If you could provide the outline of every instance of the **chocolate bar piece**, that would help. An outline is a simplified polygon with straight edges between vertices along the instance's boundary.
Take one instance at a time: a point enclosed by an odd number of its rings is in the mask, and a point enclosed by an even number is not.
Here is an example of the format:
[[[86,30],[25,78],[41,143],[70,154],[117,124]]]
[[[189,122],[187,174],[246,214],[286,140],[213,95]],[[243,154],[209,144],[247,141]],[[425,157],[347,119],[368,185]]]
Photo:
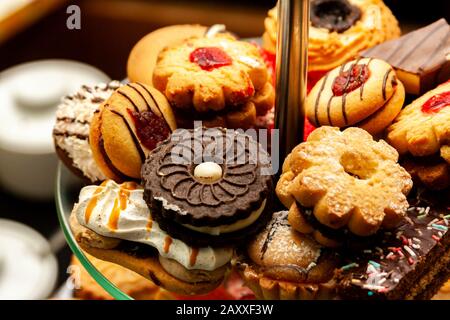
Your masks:
[[[397,39],[391,40],[371,48],[361,53],[361,57],[376,58],[384,60],[390,64],[396,69],[398,77],[405,87],[407,93],[419,95],[428,91],[440,84],[450,79],[450,27],[445,19],[440,19],[432,24],[407,34]]]
[[[411,206],[408,210],[408,215],[405,222],[397,229],[392,232],[386,232],[382,240],[356,253],[344,253],[345,263],[337,272],[338,293],[341,298],[360,299],[430,299],[450,276],[450,212],[449,208],[450,202],[448,194],[426,192],[419,189],[410,201]]]

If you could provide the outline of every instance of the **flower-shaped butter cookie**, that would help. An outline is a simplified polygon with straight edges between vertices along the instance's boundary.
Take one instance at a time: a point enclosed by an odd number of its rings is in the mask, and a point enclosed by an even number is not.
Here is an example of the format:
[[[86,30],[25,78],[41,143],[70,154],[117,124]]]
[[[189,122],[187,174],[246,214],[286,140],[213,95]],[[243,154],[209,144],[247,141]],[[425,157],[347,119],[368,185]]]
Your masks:
[[[319,240],[323,230],[330,230],[345,229],[357,236],[367,236],[375,234],[381,227],[391,228],[397,225],[405,215],[408,205],[406,197],[412,186],[412,181],[408,173],[397,163],[398,153],[383,140],[376,142],[368,132],[358,128],[348,128],[342,132],[337,128],[325,126],[317,129],[310,135],[307,141],[297,146],[286,159],[283,166],[283,172],[276,189],[278,197],[285,206],[302,215],[302,222],[311,224],[314,228],[295,228],[302,232],[313,232],[315,228],[321,233],[313,235]],[[328,241],[319,241],[324,244]]]
[[[244,105],[254,97],[255,93],[263,89],[269,80],[267,68],[261,56],[257,47],[252,44],[237,40],[229,35],[221,34],[211,38],[191,38],[181,44],[164,49],[160,54],[153,75],[153,83],[157,89],[164,93],[173,107],[184,110],[193,108],[198,112],[203,112],[224,110],[228,107],[236,107]]]

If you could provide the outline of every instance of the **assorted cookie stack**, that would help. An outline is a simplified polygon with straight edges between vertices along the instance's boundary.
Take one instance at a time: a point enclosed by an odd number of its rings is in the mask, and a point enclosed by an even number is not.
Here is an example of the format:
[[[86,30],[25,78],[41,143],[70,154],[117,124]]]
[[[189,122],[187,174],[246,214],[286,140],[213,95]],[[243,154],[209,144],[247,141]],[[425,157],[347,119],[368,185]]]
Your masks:
[[[382,1],[314,0],[311,4],[310,70],[318,78],[306,99],[306,116],[317,128],[284,159],[280,179],[274,183],[270,157],[260,142],[238,129],[266,127],[273,111],[274,91],[270,57],[265,50],[252,43],[240,40],[220,26],[181,25],[162,28],[146,36],[133,48],[128,61],[128,83],[112,82],[106,85],[84,86],[75,94],[64,98],[58,110],[54,134],[55,147],[61,159],[72,171],[92,184],[82,188],[69,220],[75,239],[84,250],[97,258],[115,263],[142,275],[158,286],[181,295],[205,294],[219,287],[233,267],[259,299],[372,299],[429,299],[449,276],[450,251],[449,214],[450,160],[450,70],[446,56],[450,49],[449,25],[443,20],[401,37],[396,19]],[[273,51],[277,21],[273,9],[265,21],[264,48]],[[202,121],[202,126],[194,126],[194,121]],[[410,97],[431,90],[420,97]]]

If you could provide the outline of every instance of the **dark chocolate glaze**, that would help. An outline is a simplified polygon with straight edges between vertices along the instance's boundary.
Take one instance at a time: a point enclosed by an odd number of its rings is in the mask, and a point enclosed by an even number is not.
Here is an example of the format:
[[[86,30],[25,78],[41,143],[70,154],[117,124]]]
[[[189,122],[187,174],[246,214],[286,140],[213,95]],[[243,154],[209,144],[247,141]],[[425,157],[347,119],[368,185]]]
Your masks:
[[[339,294],[345,298],[402,299],[411,294],[412,289],[420,290],[418,281],[437,268],[439,277],[448,277],[450,271],[447,266],[443,266],[440,260],[450,251],[450,233],[445,222],[449,220],[450,216],[448,191],[441,193],[431,192],[420,189],[413,192],[409,198],[410,206],[406,219],[398,228],[390,232],[385,232],[380,240],[357,253],[343,253],[344,265],[351,263],[358,263],[352,268],[339,270],[337,274],[339,282]],[[378,271],[373,274],[371,279],[367,271],[369,262],[380,268],[374,268]],[[436,290],[432,284],[434,280],[429,279],[430,289]],[[426,294],[428,296],[433,293],[422,292],[417,298]],[[378,285],[372,288],[370,284]]]
[[[118,176],[120,180],[125,181],[134,181],[137,180],[133,178],[128,176],[115,167],[108,155],[104,147],[103,137],[100,137],[99,144],[99,149],[109,169],[117,176]]]

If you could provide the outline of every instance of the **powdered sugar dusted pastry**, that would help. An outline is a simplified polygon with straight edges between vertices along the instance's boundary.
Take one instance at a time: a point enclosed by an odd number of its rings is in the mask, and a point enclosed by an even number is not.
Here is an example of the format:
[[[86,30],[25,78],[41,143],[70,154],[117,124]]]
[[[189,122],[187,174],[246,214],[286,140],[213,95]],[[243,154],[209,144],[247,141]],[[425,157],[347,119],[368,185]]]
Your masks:
[[[300,232],[313,234],[317,241],[325,245],[334,246],[340,241],[328,242],[326,238],[330,238],[339,230],[347,230],[354,235],[362,237],[373,235],[381,228],[393,228],[403,219],[409,206],[406,197],[412,187],[411,177],[398,163],[398,152],[382,140],[377,142],[364,130],[352,127],[340,132],[338,128],[328,127],[321,127],[312,132],[307,141],[294,148],[283,163],[283,172],[276,188],[277,195],[283,204],[290,209],[290,215],[302,215],[293,225]]]
[[[103,181],[106,177],[93,158],[91,149],[89,143],[89,134],[91,121],[94,114],[99,110],[100,106],[116,89],[120,87],[120,82],[113,81],[107,84],[101,84],[94,86],[83,86],[75,93],[64,97],[57,109],[56,114],[56,123],[53,132],[54,141],[56,150],[60,158],[68,168],[81,177],[87,178],[92,182]]]

